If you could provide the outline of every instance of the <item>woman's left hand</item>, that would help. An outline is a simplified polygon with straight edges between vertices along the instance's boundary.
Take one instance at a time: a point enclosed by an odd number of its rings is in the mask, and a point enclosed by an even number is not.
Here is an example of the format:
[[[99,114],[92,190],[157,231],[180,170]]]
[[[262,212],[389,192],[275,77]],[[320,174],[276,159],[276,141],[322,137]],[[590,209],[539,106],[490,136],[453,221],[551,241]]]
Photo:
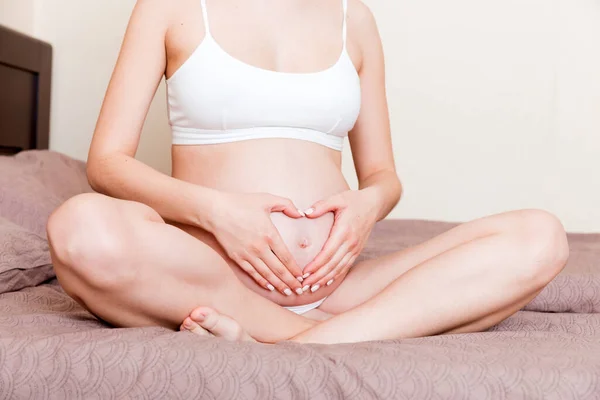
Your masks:
[[[339,277],[345,275],[354,263],[361,252],[377,220],[378,214],[377,197],[369,188],[355,191],[351,190],[337,194],[327,199],[318,202],[304,212],[307,218],[316,219],[329,212],[334,212],[334,222],[329,237],[320,253],[303,270],[304,274],[311,273],[309,277],[304,280],[303,285],[308,285],[312,293],[324,286],[329,286]]]

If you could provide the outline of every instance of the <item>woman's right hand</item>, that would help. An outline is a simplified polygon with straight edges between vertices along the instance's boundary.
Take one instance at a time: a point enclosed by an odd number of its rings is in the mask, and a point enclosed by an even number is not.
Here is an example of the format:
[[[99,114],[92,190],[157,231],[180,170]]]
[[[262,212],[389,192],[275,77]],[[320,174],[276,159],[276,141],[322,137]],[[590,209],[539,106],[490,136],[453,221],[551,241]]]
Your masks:
[[[288,249],[269,215],[274,212],[280,212],[291,218],[299,219],[305,216],[289,199],[265,193],[239,193],[219,192],[211,215],[205,228],[212,233],[223,248],[228,256],[233,260],[261,286],[270,291],[278,290],[289,297],[294,293],[302,294],[302,270]]]

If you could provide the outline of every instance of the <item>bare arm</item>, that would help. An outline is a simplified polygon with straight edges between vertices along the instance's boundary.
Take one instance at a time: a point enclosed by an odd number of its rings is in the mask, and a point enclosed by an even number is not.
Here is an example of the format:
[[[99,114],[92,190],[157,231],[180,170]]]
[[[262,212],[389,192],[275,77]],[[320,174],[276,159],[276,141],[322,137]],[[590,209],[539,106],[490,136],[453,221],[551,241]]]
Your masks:
[[[115,69],[106,94],[94,135],[88,158],[88,179],[95,190],[113,197],[141,202],[150,206],[166,219],[203,227],[207,227],[210,210],[216,191],[179,180],[158,172],[134,158],[137,150],[142,129],[149,107],[164,73],[166,65],[165,38],[170,21],[168,2],[157,0],[139,0],[135,6]]]
[[[302,217],[296,206],[288,199],[266,194],[231,194],[188,183],[160,173],[134,158],[139,142],[142,127],[152,100],[166,68],[165,39],[170,23],[172,2],[165,0],[138,0],[132,15],[117,64],[110,83],[93,138],[88,159],[88,179],[95,190],[113,197],[141,202],[150,206],[166,219],[200,227],[212,233],[232,259],[260,285],[267,290],[278,290],[287,295],[302,292],[298,278],[302,272],[270,219],[270,212],[281,212],[292,218]]]
[[[384,57],[381,39],[373,15],[364,5],[360,4],[363,9],[356,24],[362,52],[362,63],[359,72],[361,81],[362,101],[361,112],[353,130],[348,134],[351,146],[360,189],[373,194],[373,199],[376,203],[378,220],[385,218],[398,202],[402,192],[402,187],[397,175],[393,154],[390,127],[386,90]]]
[[[328,240],[319,254],[306,266],[304,271],[314,274],[303,282],[317,289],[322,286],[332,284],[334,280],[346,274],[361,252],[375,223],[386,217],[400,199],[402,187],[397,175],[393,156],[388,108],[385,87],[385,71],[382,45],[375,21],[369,9],[358,1],[352,1],[349,31],[361,54],[361,62],[359,70],[362,96],[361,112],[355,126],[349,135],[355,165],[359,181],[359,190],[344,192],[318,202],[307,213],[309,218],[317,218],[328,212],[334,212],[335,221]]]

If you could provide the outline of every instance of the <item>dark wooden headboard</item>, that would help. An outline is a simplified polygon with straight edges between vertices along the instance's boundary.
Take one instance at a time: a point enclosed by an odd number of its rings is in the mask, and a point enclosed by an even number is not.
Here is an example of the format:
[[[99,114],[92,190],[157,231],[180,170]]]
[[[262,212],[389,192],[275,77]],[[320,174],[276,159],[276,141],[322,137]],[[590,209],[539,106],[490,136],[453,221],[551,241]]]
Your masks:
[[[52,48],[49,44],[4,27],[0,25],[0,155],[13,154],[23,150],[38,149],[47,149],[49,144]]]

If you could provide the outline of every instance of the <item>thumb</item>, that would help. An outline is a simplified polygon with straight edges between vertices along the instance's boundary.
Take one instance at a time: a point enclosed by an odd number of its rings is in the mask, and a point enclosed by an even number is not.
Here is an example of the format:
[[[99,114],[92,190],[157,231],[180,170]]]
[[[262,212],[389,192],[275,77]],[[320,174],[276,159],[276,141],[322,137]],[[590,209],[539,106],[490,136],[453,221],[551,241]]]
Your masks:
[[[293,218],[301,218],[305,216],[303,212],[298,209],[291,200],[283,197],[273,196],[272,200],[272,204],[270,210],[272,212],[281,212],[287,216]]]
[[[318,218],[325,214],[329,212],[335,212],[340,208],[340,204],[333,198],[332,199],[322,200],[316,203],[310,208],[304,211],[304,212],[308,218]]]

